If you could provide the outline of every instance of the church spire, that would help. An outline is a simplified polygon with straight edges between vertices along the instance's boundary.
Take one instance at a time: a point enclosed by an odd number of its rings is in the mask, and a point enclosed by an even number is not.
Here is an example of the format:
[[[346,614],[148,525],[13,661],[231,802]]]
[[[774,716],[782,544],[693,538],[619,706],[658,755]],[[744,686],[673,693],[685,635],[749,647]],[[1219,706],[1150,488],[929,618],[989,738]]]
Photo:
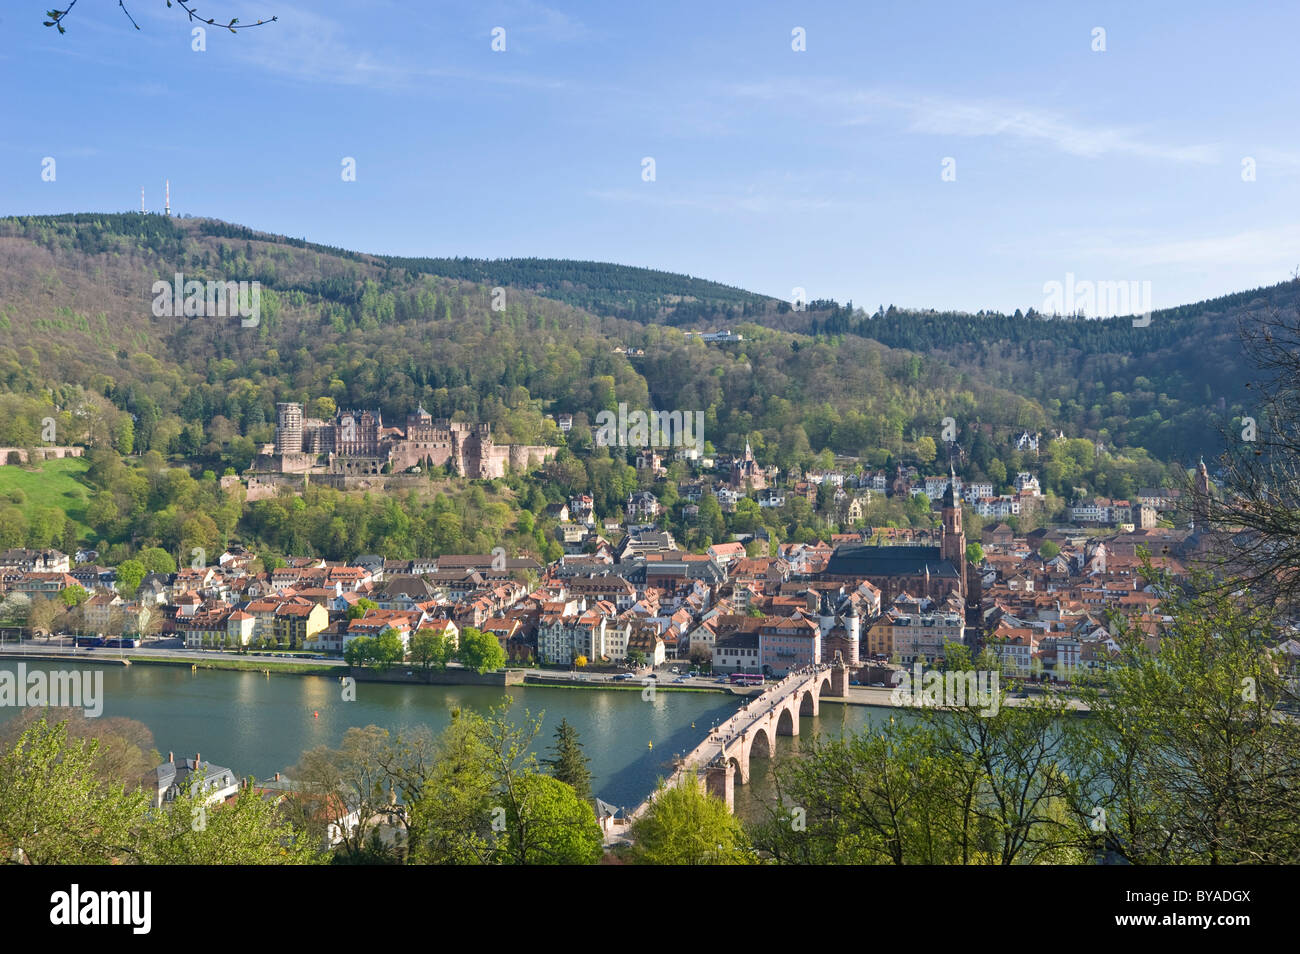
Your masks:
[[[956,480],[955,471],[950,461],[950,474],[949,481],[942,500],[942,506],[946,509],[951,508],[955,506],[955,484]]]

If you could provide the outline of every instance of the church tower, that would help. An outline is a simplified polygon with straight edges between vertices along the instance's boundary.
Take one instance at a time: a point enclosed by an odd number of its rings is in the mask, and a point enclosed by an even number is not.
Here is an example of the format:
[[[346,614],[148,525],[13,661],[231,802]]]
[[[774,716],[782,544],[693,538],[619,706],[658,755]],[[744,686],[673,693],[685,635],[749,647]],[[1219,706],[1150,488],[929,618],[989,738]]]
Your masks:
[[[950,464],[950,480],[942,500],[942,520],[943,528],[941,548],[941,557],[950,562],[957,572],[960,588],[959,592],[964,596],[966,591],[966,542],[962,524],[962,511],[955,493],[955,472]]]

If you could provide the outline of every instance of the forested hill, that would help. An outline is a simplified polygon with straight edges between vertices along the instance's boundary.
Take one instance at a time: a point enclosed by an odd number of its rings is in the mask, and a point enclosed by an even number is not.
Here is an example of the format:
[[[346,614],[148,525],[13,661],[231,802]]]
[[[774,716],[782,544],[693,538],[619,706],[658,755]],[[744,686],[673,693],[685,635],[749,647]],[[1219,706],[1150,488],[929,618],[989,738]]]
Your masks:
[[[713,329],[745,322],[840,343],[847,336],[871,339],[896,349],[930,355],[986,383],[1035,399],[1066,433],[1091,435],[1122,446],[1141,446],[1168,460],[1191,446],[1206,447],[1216,430],[1249,401],[1248,376],[1238,336],[1239,321],[1249,322],[1265,310],[1297,307],[1297,283],[1293,281],[1155,312],[1149,324],[1135,326],[1131,316],[1098,320],[1017,312],[1011,315],[883,308],[874,314],[826,301],[814,301],[797,311],[790,303],[684,275],[602,263],[539,259],[387,259],[387,263],[417,271],[527,290],[604,315],[646,323]]]
[[[960,313],[887,308],[870,315],[836,307],[815,312],[785,314],[773,325],[804,334],[866,337],[888,345],[932,355],[988,382],[1035,399],[1060,421],[1077,431],[1104,428],[1115,443],[1143,445],[1160,457],[1170,457],[1191,444],[1203,443],[1206,426],[1219,426],[1232,417],[1234,408],[1248,408],[1251,395],[1247,385],[1253,372],[1243,352],[1238,331],[1270,311],[1291,311],[1300,304],[1300,283],[1293,281],[1151,313],[1149,323],[1136,325],[1132,316],[1095,320],[1034,314]]]
[[[37,443],[42,416],[56,416],[69,441],[111,442],[122,449],[153,450],[216,468],[246,466],[257,444],[271,439],[276,401],[295,400],[318,406],[377,408],[394,423],[420,403],[435,415],[490,422],[501,441],[558,442],[561,438],[547,416],[567,411],[586,420],[625,401],[630,406],[703,411],[707,438],[719,451],[740,450],[748,438],[764,460],[789,470],[825,452],[863,456],[879,466],[893,455],[932,460],[940,421],[949,414],[965,424],[979,416],[996,443],[1020,426],[1047,427],[1052,422],[1041,408],[1005,390],[989,389],[946,366],[860,338],[821,342],[744,322],[742,346],[710,346],[673,328],[603,316],[511,286],[502,311],[493,310],[492,286],[413,271],[382,258],[271,235],[215,221],[122,213],[0,218],[0,447]],[[154,315],[152,287],[179,273],[188,281],[259,281],[262,313],[256,327],[241,327],[239,320]]]
[[[1217,453],[1217,426],[1236,414],[1251,414],[1234,318],[1295,296],[1287,286],[1155,314],[1149,327],[1135,329],[1129,319],[1095,322],[886,311],[875,317],[820,301],[797,313],[788,304],[702,280],[644,269],[539,259],[497,261],[391,258],[315,244],[213,220],[125,213],[0,218],[0,392],[30,396],[0,412],[0,446],[32,443],[44,404],[82,408],[83,418],[68,418],[83,434],[132,428],[134,446],[240,468],[271,432],[275,401],[328,399],[340,407],[376,407],[396,421],[418,402],[437,415],[490,421],[501,437],[529,443],[558,439],[545,415],[566,412],[591,416],[618,403],[705,411],[708,439],[721,451],[740,449],[748,436],[763,459],[788,469],[823,451],[860,457],[875,467],[898,457],[926,462],[945,416],[959,423],[961,448],[980,472],[996,474],[1026,462],[1007,448],[1020,431],[1052,431],[1125,451],[1125,472],[1155,483],[1140,448],[1167,462]],[[260,281],[263,312],[258,326],[151,315],[151,287],[179,272],[188,279]],[[668,326],[691,317],[701,327],[731,326],[746,336],[742,344],[707,345]],[[1128,479],[1094,481],[1100,491],[1125,496]],[[493,311],[491,289],[508,288],[505,310]]]
[[[369,254],[263,232],[239,225],[213,220],[198,220],[201,233],[213,237],[271,242],[403,270],[487,285],[515,288],[578,307],[599,315],[640,322],[684,326],[702,323],[710,326],[751,319],[790,308],[787,303],[738,288],[690,276],[647,268],[592,261],[534,258],[497,259],[414,257]],[[167,219],[152,223],[124,223],[147,232],[166,227]],[[84,216],[51,216],[48,220],[85,220]]]
[[[766,314],[780,306],[774,299],[718,283],[676,273],[599,262],[533,258],[488,260],[465,258],[406,258],[386,257],[388,263],[415,271],[478,282],[490,286],[517,287],[600,314],[642,322],[681,326],[702,323],[738,322]]]

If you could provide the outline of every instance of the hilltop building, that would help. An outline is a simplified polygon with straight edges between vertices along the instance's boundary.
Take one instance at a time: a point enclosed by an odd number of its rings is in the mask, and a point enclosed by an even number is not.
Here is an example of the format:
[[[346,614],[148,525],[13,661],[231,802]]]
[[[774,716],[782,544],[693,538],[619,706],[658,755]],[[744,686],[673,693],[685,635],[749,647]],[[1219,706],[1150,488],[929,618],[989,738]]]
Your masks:
[[[277,405],[276,442],[263,448],[249,472],[263,474],[296,474],[362,476],[401,472],[416,467],[428,468],[446,466],[458,476],[480,479],[502,478],[508,469],[529,470],[555,455],[557,447],[494,443],[489,423],[465,423],[433,418],[422,406],[407,416],[404,428],[386,427],[379,410],[339,410],[330,421],[304,417],[301,403],[283,402]]]

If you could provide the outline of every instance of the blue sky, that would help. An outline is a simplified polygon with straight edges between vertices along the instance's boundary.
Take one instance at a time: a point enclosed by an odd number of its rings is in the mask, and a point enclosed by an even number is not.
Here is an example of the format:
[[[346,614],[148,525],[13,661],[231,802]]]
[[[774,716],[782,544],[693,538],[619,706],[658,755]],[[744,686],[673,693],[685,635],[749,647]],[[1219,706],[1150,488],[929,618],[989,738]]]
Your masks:
[[[5,0],[1,13],[0,214],[136,210],[142,185],[151,211],[161,208],[163,178],[171,178],[173,212],[211,216],[357,250],[403,254],[585,258],[680,271],[786,298],[799,286],[812,298],[970,310],[1043,306],[1045,282],[1148,281],[1156,308],[1282,281],[1300,265],[1300,92],[1293,66],[1300,7],[1294,3],[1127,2],[1123,3],[606,3],[198,0],[199,12],[221,19],[279,16],[277,23],[235,35],[209,27],[204,52],[192,50],[191,23],[163,0],[128,0],[138,33],[111,0],[78,0],[63,36],[41,25],[45,8],[68,0]],[[342,158],[356,159],[356,182],[341,180]],[[44,157],[57,160],[55,182],[41,180]],[[494,27],[505,28],[505,52],[491,50]],[[655,159],[655,181],[642,179],[643,157]],[[1243,158],[1255,160],[1255,181],[1242,181]],[[805,30],[806,51],[792,50],[794,28]],[[942,180],[943,159],[955,159],[955,181]],[[1096,27],[1105,29],[1105,52],[1093,51]]]

